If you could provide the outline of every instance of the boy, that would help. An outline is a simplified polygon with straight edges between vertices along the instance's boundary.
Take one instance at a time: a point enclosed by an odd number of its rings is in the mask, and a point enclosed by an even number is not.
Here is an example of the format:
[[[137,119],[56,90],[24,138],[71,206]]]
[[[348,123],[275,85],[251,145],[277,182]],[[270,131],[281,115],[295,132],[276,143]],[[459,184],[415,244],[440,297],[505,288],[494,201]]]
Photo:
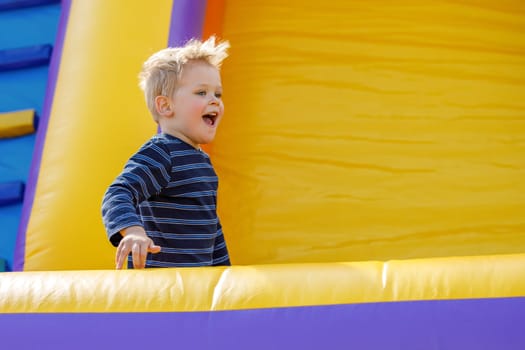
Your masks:
[[[140,76],[140,86],[144,91],[148,108],[161,129],[161,133],[152,137],[128,161],[123,171],[108,188],[102,203],[102,216],[110,242],[117,247],[116,258],[116,268],[120,270],[129,254],[134,268],[231,265],[216,208],[216,198],[218,179],[209,159],[198,145],[212,142],[224,112],[221,81],[219,70],[222,62],[227,56],[228,42],[215,45],[215,37],[205,41],[192,40],[182,47],[164,49],[151,56],[144,64]]]

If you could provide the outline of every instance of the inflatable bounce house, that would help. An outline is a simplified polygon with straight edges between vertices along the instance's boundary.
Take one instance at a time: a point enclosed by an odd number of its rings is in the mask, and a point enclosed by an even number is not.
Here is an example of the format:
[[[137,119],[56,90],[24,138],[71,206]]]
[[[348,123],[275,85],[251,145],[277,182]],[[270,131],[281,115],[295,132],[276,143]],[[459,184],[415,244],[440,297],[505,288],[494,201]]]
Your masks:
[[[98,349],[162,347],[196,349],[525,349],[525,5],[524,1],[450,0],[421,1],[355,0],[131,0],[0,1],[0,9],[1,167],[2,258],[8,271],[0,273],[0,349]],[[231,42],[230,55],[222,69],[226,113],[214,143],[206,148],[220,177],[219,210],[233,265],[229,267],[114,270],[115,249],[107,241],[100,214],[102,195],[130,155],[157,130],[148,113],[137,79],[142,62],[157,50],[214,34]],[[14,42],[23,30],[52,37],[35,42]],[[33,88],[42,97],[26,97]],[[16,22],[25,30],[8,28]],[[25,104],[12,102],[25,96]]]

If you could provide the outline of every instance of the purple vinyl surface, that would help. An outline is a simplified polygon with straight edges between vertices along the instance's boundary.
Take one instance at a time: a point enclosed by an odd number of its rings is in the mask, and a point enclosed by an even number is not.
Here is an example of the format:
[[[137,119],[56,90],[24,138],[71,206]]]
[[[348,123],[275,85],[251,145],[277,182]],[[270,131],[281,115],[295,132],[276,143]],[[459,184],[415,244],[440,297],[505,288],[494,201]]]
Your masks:
[[[0,347],[6,349],[129,349],[154,348],[231,350],[237,349],[337,349],[383,350],[440,349],[454,350],[477,349],[520,350],[525,349],[525,298],[500,298],[490,299],[396,302],[226,311],[204,312],[126,313],[78,313],[6,314],[0,315]]]
[[[173,2],[170,27],[169,31],[168,46],[173,47],[182,45],[190,39],[193,38],[200,39],[202,35],[206,6],[206,0],[174,0]]]

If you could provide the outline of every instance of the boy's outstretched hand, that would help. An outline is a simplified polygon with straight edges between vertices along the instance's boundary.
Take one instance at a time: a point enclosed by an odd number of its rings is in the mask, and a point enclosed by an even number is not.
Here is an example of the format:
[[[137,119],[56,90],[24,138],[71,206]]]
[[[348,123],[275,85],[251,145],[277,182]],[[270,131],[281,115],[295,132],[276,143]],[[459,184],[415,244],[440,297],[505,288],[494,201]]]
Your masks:
[[[121,231],[123,237],[118,246],[116,254],[116,269],[122,269],[123,266],[130,252],[132,253],[133,265],[134,269],[140,269],[145,267],[146,257],[148,252],[153,253],[157,253],[161,251],[161,246],[155,245],[151,238],[149,238],[144,230],[141,226],[131,226]]]

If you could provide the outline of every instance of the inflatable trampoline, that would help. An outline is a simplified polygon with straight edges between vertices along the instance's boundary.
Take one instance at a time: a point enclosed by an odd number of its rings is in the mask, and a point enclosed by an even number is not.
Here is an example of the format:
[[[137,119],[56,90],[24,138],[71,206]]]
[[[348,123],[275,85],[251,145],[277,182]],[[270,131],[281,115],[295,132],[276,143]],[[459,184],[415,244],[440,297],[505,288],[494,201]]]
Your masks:
[[[159,346],[211,349],[525,349],[525,162],[525,6],[519,1],[385,1],[169,0],[147,1],[63,0],[61,17],[51,64],[47,96],[40,120],[15,251],[14,272],[0,273],[0,347],[22,349],[141,348]],[[136,82],[142,62],[158,49],[214,34],[230,41],[232,48],[222,70],[226,114],[213,144],[206,147],[219,176],[219,210],[233,265],[229,267],[113,271],[115,250],[107,241],[99,212],[104,191],[132,153],[156,131]]]

